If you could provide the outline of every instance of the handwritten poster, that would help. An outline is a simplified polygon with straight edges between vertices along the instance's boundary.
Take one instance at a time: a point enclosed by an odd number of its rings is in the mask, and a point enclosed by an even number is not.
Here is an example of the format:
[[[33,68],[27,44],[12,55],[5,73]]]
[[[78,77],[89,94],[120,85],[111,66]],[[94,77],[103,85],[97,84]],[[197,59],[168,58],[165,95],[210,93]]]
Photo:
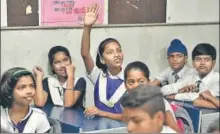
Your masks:
[[[98,16],[96,24],[103,24],[104,20],[105,9],[104,1],[106,0],[41,0],[41,25],[46,26],[67,26],[83,24],[83,17],[86,11],[86,9],[89,5],[97,3],[99,5]]]

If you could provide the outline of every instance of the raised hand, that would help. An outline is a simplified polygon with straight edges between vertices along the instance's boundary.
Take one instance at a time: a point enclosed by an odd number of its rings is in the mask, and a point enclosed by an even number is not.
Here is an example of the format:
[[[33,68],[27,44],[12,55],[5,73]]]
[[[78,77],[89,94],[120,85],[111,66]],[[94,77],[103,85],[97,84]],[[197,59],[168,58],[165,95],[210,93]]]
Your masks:
[[[87,26],[92,26],[96,21],[98,16],[97,11],[98,13],[98,4],[94,4],[88,7],[87,8],[84,18],[84,25]]]
[[[44,73],[43,69],[39,66],[35,66],[32,71],[33,71],[34,74],[36,78],[38,78],[43,79]]]
[[[67,77],[69,77],[74,78],[75,74],[75,66],[72,64],[70,64],[66,66],[65,65],[66,69]]]

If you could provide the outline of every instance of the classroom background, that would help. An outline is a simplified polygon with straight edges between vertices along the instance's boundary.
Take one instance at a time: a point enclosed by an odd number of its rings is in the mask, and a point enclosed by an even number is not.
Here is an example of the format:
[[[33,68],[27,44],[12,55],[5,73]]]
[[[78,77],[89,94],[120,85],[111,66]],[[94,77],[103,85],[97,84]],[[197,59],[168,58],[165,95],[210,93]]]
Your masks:
[[[206,42],[211,44],[216,47],[217,52],[219,52],[219,0],[103,0],[102,11],[103,15],[101,21],[93,28],[91,36],[91,51],[95,59],[98,45],[104,38],[111,37],[118,39],[122,46],[125,57],[124,62],[124,66],[131,61],[140,60],[147,64],[151,71],[151,78],[154,79],[154,77],[168,65],[166,57],[166,52],[171,40],[178,38],[187,46],[189,54],[188,64],[191,66],[191,52],[195,45],[202,42]],[[45,25],[49,23],[42,23],[42,9],[40,8],[42,4],[42,0],[12,0],[19,2],[26,2],[25,11],[28,10],[24,15],[23,20],[27,17],[31,17],[30,22],[16,20],[16,15],[11,14],[8,12],[16,9],[11,5],[7,5],[11,0],[1,0],[1,74],[7,69],[12,67],[19,66],[24,67],[31,70],[36,65],[42,66],[45,72],[45,77],[48,73],[48,60],[47,55],[49,50],[52,46],[59,45],[65,46],[70,50],[74,65],[76,66],[76,75],[85,77],[87,81],[86,106],[89,106],[93,104],[93,86],[87,78],[85,68],[80,54],[80,50],[82,31],[82,25],[78,22],[74,22],[74,24],[61,24],[55,21],[54,20],[55,25]],[[217,55],[217,62],[215,68],[215,70],[219,72],[219,53]],[[31,10],[26,8],[32,2],[37,6]],[[37,8],[35,16],[31,16],[31,15]],[[89,0],[79,0],[82,1],[88,2]],[[75,2],[80,1],[78,0],[72,0]],[[13,22],[20,22],[17,24]],[[135,18],[131,16],[137,16]]]

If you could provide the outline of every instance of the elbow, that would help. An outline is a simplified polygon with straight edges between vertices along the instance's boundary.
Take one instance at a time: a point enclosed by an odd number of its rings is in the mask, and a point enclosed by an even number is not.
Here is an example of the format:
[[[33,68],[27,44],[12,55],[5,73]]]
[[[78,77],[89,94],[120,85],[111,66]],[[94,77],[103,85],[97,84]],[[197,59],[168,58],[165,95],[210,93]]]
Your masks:
[[[64,107],[66,108],[70,108],[71,107],[76,103],[74,102],[70,103],[68,102],[66,103],[64,103]]]
[[[198,99],[195,100],[191,103],[195,106],[200,106],[199,101]]]
[[[81,51],[81,55],[84,60],[86,57],[88,57],[89,53],[90,52],[85,52]]]
[[[40,107],[44,107],[45,103],[46,102],[41,101],[37,100],[39,101],[35,101],[35,106]]]

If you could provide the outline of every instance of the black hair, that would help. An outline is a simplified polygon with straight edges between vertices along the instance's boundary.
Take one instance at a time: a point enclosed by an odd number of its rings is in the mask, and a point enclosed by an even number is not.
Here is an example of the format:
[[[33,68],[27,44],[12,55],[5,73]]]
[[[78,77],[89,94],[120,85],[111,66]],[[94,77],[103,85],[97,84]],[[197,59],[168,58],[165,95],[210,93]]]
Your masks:
[[[215,46],[214,48],[211,44],[207,43],[201,43],[197,45],[196,46],[193,50],[192,53],[192,59],[195,60],[195,57],[199,55],[210,55],[212,58],[212,60],[216,60],[216,51]]]
[[[12,105],[13,101],[13,92],[16,85],[19,79],[23,76],[30,76],[32,79],[34,83],[35,89],[36,87],[36,85],[35,80],[33,74],[29,71],[28,71],[24,68],[19,67],[16,67],[12,68],[3,73],[3,74],[0,80],[0,106],[1,104],[4,108],[8,107],[9,109]]]
[[[103,59],[103,55],[105,48],[106,45],[111,42],[115,42],[119,44],[120,47],[120,44],[116,39],[112,38],[108,38],[104,40],[99,44],[97,55],[96,58],[96,66],[100,69],[106,74],[107,74],[107,65],[102,63],[101,60],[102,57]]]
[[[68,49],[66,47],[62,46],[56,46],[52,47],[49,51],[48,56],[50,66],[52,67],[54,59],[54,55],[58,53],[58,52],[62,52],[66,54],[65,55],[69,57],[71,62],[72,62],[71,57],[71,56]],[[53,74],[56,73],[52,70],[51,70]]]
[[[143,86],[142,84],[140,85],[130,92],[126,94],[122,97],[121,102],[122,106],[125,108],[140,108],[149,114],[149,115],[152,119],[156,113],[160,111],[164,113],[165,113],[165,106],[162,92],[161,92],[159,87],[155,86],[153,86],[145,84]]]
[[[143,72],[144,76],[149,80],[150,73],[149,69],[146,64],[140,61],[135,61],[130,63],[126,66],[126,67],[124,71],[124,79],[126,82],[127,76],[129,71],[133,69],[137,70],[141,70],[139,71]]]
[[[220,126],[219,128],[220,122],[220,118],[218,118],[215,120],[208,126],[207,133],[213,133],[215,131],[220,131]]]

